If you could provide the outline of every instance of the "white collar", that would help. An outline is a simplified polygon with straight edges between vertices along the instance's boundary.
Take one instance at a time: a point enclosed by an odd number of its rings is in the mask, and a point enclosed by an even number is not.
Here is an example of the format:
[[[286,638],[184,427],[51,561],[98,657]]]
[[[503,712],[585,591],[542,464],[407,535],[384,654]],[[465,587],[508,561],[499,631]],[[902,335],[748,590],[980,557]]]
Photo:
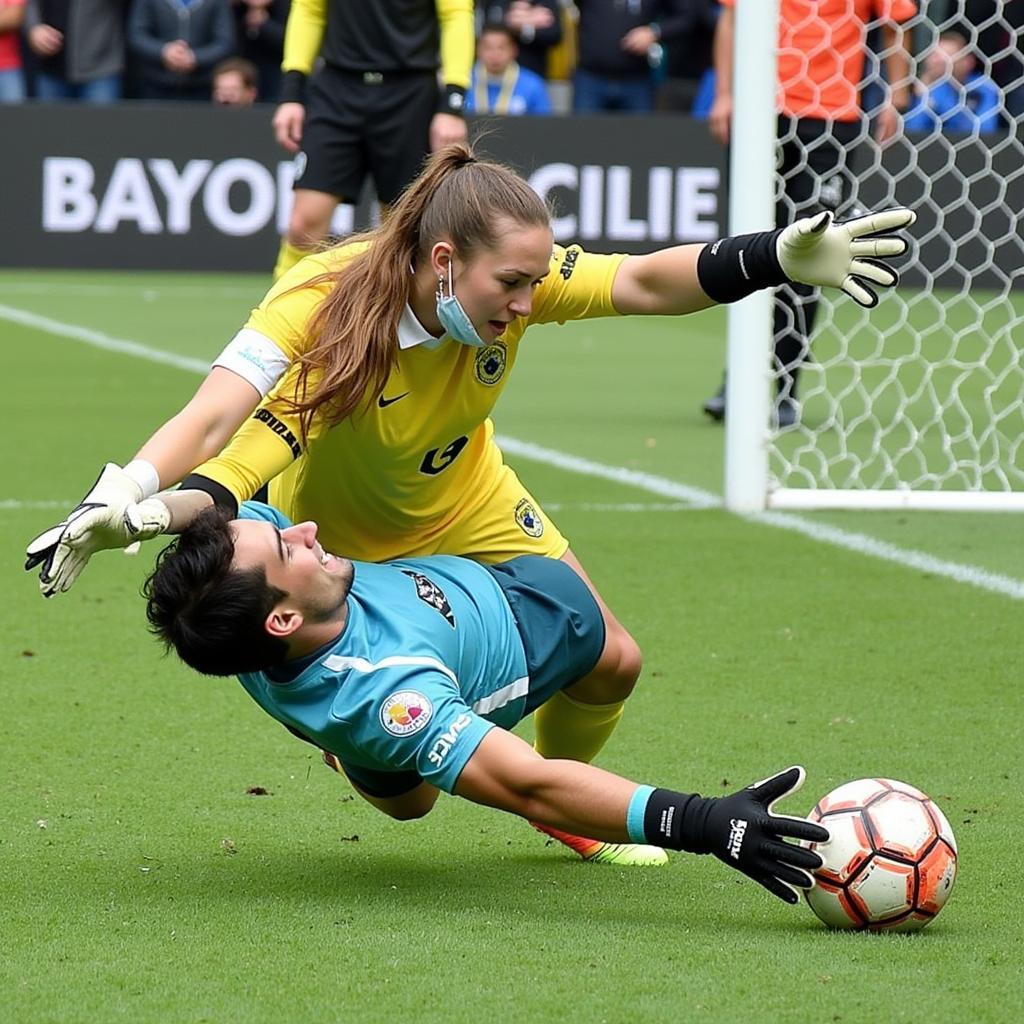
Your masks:
[[[399,348],[403,350],[413,348],[421,345],[430,350],[437,348],[447,340],[447,335],[437,338],[430,334],[421,324],[416,317],[410,306],[407,302],[398,323],[398,340]]]

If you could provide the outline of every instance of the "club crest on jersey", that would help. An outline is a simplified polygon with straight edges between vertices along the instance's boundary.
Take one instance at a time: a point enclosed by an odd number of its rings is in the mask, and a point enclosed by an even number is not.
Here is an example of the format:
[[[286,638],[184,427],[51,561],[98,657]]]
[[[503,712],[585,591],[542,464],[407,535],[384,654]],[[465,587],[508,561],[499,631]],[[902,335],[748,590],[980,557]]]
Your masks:
[[[477,379],[485,385],[492,386],[498,382],[504,374],[507,361],[507,353],[506,346],[501,343],[495,343],[480,350],[476,356],[475,367]]]
[[[524,498],[519,501],[515,508],[515,521],[526,534],[536,538],[542,536],[544,529],[543,522],[532,503]]]
[[[453,629],[456,625],[456,621],[449,602],[443,590],[425,575],[408,570],[400,570],[414,581],[418,598],[436,610],[442,615]]]
[[[385,730],[395,736],[403,737],[417,732],[424,728],[432,718],[433,712],[432,704],[426,696],[414,690],[401,690],[393,693],[386,698],[380,708],[380,721]]]

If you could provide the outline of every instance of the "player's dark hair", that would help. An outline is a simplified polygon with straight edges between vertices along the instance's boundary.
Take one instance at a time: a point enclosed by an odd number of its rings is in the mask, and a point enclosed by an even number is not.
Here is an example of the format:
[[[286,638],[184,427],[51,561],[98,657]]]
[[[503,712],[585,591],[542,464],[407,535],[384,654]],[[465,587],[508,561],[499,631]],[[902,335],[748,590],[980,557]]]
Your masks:
[[[429,157],[420,175],[407,187],[376,230],[348,238],[345,244],[370,243],[339,270],[320,275],[302,286],[331,287],[306,328],[315,341],[302,357],[294,391],[279,398],[287,412],[298,413],[303,435],[308,435],[314,413],[333,426],[380,397],[399,351],[395,343],[400,316],[410,296],[413,279],[410,268],[428,257],[435,242],[449,239],[465,261],[498,243],[502,218],[522,226],[550,226],[550,210],[522,177],[504,165],[477,157],[469,145],[458,143],[446,146]]]
[[[155,568],[143,585],[143,595],[147,600],[146,612],[151,632],[193,669],[208,675],[223,676],[266,669],[285,660],[289,649],[286,640],[272,636],[263,628],[268,614],[286,593],[268,583],[263,568],[233,569],[234,543],[229,516],[217,507],[204,510],[158,557]]]

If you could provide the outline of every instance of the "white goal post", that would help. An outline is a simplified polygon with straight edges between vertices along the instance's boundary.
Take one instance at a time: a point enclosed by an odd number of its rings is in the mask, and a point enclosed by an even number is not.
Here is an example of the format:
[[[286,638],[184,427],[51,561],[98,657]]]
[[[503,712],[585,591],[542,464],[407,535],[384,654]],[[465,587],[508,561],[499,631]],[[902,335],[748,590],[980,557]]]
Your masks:
[[[908,205],[918,213],[912,251],[899,265],[904,280],[872,310],[863,310],[840,293],[822,294],[807,357],[799,372],[797,422],[778,428],[776,392],[786,378],[773,354],[773,295],[761,292],[729,307],[726,400],[725,504],[730,510],[839,509],[1024,510],[1024,79],[1007,81],[1007,67],[1024,68],[1023,27],[1003,20],[1006,5],[994,4],[987,20],[970,24],[968,0],[918,0],[918,15],[902,26],[909,40],[911,74],[936,74],[937,58],[927,65],[928,52],[939,53],[954,31],[967,37],[967,45],[951,58],[973,57],[976,71],[999,80],[998,128],[951,131],[945,125],[900,133],[881,146],[873,140],[879,106],[888,95],[879,43],[866,62],[864,106],[855,147],[854,195],[846,210]],[[780,139],[776,108],[779,0],[737,0],[736,5],[729,201],[729,234],[757,231],[775,223],[775,204],[784,187],[776,170]],[[951,63],[940,80],[953,82]]]

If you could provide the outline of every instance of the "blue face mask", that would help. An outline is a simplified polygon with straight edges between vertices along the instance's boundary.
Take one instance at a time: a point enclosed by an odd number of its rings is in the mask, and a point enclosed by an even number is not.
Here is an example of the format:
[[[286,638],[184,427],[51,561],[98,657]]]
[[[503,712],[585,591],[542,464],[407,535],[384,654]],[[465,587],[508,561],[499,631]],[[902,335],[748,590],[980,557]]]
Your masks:
[[[486,343],[479,335],[454,292],[452,262],[448,261],[447,296],[445,292],[445,279],[443,275],[438,278],[436,314],[447,334],[460,343],[474,347],[484,348]]]

